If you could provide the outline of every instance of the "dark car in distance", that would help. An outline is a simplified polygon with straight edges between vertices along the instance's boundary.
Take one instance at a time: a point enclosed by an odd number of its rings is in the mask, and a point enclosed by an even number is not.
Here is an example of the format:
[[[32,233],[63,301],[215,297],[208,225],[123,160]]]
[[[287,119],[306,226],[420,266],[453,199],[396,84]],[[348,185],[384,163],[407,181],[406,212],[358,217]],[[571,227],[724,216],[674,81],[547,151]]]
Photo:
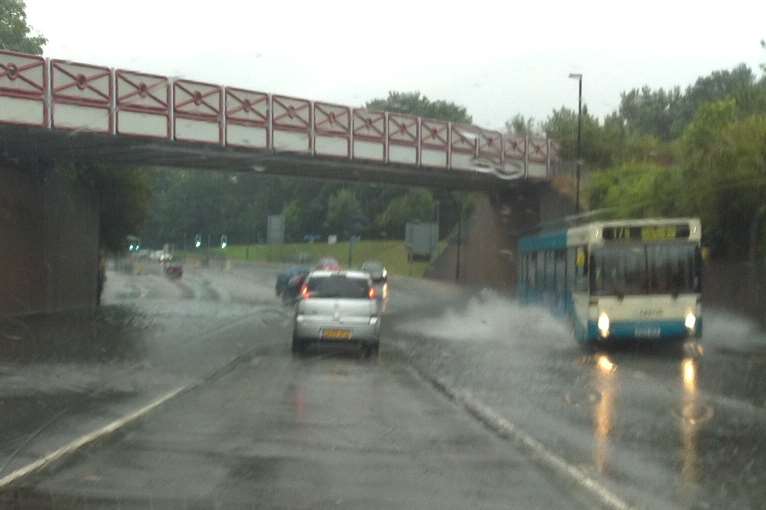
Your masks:
[[[389,293],[388,282],[388,272],[383,263],[375,260],[370,260],[363,263],[361,267],[361,271],[369,274],[376,296],[378,302],[381,309],[381,312],[385,310],[388,300]]]
[[[310,270],[309,268],[302,266],[292,266],[277,275],[275,287],[275,293],[277,297],[284,297],[283,295],[290,285],[290,281],[294,279],[297,276],[304,276],[308,274]],[[298,284],[298,289],[301,287]]]

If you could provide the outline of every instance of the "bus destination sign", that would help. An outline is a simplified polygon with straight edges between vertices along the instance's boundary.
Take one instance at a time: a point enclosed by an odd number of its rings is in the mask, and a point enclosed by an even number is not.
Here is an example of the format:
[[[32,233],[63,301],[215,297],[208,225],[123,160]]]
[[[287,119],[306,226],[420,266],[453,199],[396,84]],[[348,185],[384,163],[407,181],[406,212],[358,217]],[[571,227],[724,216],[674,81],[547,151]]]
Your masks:
[[[660,241],[666,241],[678,239],[688,239],[690,234],[690,229],[688,224],[671,224],[667,225],[631,226],[622,226],[604,227],[602,233],[602,238],[606,241],[641,241],[645,242]]]

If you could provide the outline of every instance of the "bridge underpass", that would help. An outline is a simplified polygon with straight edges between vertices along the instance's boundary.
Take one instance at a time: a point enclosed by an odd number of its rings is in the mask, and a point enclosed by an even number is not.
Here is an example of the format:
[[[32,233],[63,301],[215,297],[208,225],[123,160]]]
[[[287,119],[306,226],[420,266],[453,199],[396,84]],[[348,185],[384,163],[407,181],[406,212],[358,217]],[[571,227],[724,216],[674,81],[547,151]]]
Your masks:
[[[19,171],[34,185],[41,185],[53,167],[74,162],[106,164],[111,168],[149,167],[259,173],[289,176],[375,182],[492,193],[494,208],[516,211],[513,202],[522,195],[537,201],[559,168],[556,143],[546,139],[507,136],[496,130],[401,114],[377,111],[119,69],[2,51],[0,55],[0,172]],[[91,233],[86,251],[96,253],[98,227],[86,221],[67,225],[64,237],[84,237],[73,228]],[[91,272],[81,267],[78,274],[93,288],[85,298],[71,301],[78,304],[95,302],[96,263]],[[4,215],[21,232],[26,219],[6,203]],[[42,202],[43,218],[55,218],[59,212],[54,201]],[[47,257],[56,257],[58,250],[52,243],[42,243]],[[31,311],[49,311],[60,306],[37,303]],[[25,273],[46,272],[44,264],[32,269],[26,261]],[[30,311],[6,305],[0,314]],[[36,232],[50,221],[29,225],[29,232]],[[3,290],[8,295],[22,296],[12,285]],[[28,210],[41,204],[29,195]],[[5,266],[7,271],[15,271],[13,264]],[[43,178],[30,178],[29,171]]]

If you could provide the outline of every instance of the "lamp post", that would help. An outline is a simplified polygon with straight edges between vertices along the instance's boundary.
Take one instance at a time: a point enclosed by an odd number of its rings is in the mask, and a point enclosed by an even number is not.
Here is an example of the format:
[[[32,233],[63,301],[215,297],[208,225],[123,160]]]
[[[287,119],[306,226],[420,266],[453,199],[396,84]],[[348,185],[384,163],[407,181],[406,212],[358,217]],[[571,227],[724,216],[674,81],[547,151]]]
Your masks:
[[[582,117],[582,79],[583,75],[580,73],[570,73],[569,78],[578,80],[578,118],[576,158],[576,202],[575,204],[576,214],[579,214],[580,210],[580,186],[581,164],[581,139]]]

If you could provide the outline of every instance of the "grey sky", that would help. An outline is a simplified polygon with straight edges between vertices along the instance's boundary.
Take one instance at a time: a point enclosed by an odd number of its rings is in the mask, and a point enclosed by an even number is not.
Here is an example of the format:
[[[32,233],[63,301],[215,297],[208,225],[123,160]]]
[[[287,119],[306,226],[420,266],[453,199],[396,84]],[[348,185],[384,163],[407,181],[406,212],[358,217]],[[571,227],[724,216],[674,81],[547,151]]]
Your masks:
[[[766,36],[766,1],[690,2],[643,0],[639,2],[506,1],[426,2],[392,0],[377,2],[324,0],[304,2],[220,0],[216,1],[136,0],[118,3],[111,0],[26,0],[30,24],[49,39],[46,56],[120,67],[357,106],[374,97],[384,96],[388,90],[419,90],[432,98],[452,100],[467,107],[477,124],[495,129],[516,112],[541,120],[559,105],[576,106],[576,83],[566,77],[571,71],[584,73],[584,97],[592,111],[601,116],[618,106],[620,91],[646,84],[654,86],[690,85],[699,75],[744,62],[756,70],[766,57],[758,42]]]

